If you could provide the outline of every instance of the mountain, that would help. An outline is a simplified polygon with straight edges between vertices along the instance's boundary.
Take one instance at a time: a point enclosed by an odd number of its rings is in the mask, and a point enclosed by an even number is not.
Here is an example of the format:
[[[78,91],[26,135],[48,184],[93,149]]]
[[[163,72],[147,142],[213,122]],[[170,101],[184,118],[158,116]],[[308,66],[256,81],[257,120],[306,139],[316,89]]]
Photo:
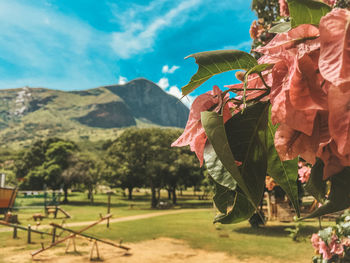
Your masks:
[[[2,144],[15,148],[29,145],[34,140],[51,136],[56,136],[73,140],[80,140],[89,139],[95,141],[102,139],[113,139],[124,127],[135,126],[144,127],[153,126],[184,127],[188,118],[189,110],[176,98],[166,93],[158,86],[149,80],[141,78],[129,82],[123,85],[114,85],[98,87],[93,89],[67,92],[42,88],[31,88],[27,87],[8,90],[0,90],[0,137]]]

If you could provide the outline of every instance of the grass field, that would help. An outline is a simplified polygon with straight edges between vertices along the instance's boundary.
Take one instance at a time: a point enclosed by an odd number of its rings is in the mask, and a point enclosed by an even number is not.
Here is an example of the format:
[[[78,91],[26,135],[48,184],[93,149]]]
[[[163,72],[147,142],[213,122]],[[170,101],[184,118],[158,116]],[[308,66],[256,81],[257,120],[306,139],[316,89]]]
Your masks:
[[[99,237],[118,241],[122,240],[127,243],[153,239],[160,237],[167,237],[184,240],[192,247],[212,251],[221,251],[233,255],[239,259],[262,258],[269,258],[269,262],[310,262],[314,252],[309,241],[311,234],[318,231],[318,223],[314,221],[304,222],[300,232],[301,242],[293,242],[284,228],[295,226],[293,223],[268,222],[266,226],[256,229],[251,228],[248,222],[232,225],[213,225],[212,222],[215,212],[211,207],[205,211],[201,210],[184,213],[159,216],[151,218],[125,222],[113,223],[108,230],[104,223],[86,232]],[[100,212],[105,214],[106,210],[105,203],[106,195],[96,195],[96,205],[89,206],[85,197],[81,194],[70,195],[71,204],[63,207],[72,214],[73,218],[68,222],[94,220]],[[149,210],[149,197],[141,193],[135,195],[135,200],[130,202],[121,196],[113,196],[112,201],[113,205],[112,210],[114,217],[120,217],[132,215],[159,212],[159,210]],[[11,232],[0,233],[0,248],[18,246],[23,246],[30,251],[40,248],[40,242],[49,243],[50,237],[41,238],[39,234],[32,237],[35,244],[26,245],[26,235],[25,231],[19,231],[19,239],[13,241]],[[179,207],[201,207],[210,206],[211,202],[207,200],[201,201],[197,200],[188,193],[179,200]],[[30,217],[30,209],[20,213],[20,218]],[[28,201],[22,201],[30,204],[36,204]],[[324,226],[334,223],[326,222]],[[133,208],[129,207],[132,203]]]
[[[99,218],[100,213],[103,215],[107,213],[107,202],[108,198],[107,194],[96,194],[94,197],[94,203],[91,204],[85,193],[71,193],[69,196],[69,203],[59,205],[73,217],[65,221],[73,222],[90,221]],[[133,200],[129,200],[119,192],[116,194],[111,196],[111,212],[114,218],[156,212],[160,210],[150,209],[150,196],[149,191],[142,190],[134,193]],[[15,207],[15,212],[18,216],[21,223],[25,225],[34,223],[32,216],[33,214],[38,213],[44,214],[44,197],[23,197],[23,194],[16,198]],[[211,200],[198,200],[198,196],[194,196],[192,191],[184,191],[183,195],[178,197],[178,204],[172,208],[174,209],[185,208],[205,208],[212,207],[212,203]],[[43,219],[42,224],[47,224],[53,221],[56,222],[61,222],[64,218],[63,214],[58,213],[58,218],[53,220],[52,215],[48,218]],[[161,196],[162,200],[166,200],[166,192],[164,191]]]

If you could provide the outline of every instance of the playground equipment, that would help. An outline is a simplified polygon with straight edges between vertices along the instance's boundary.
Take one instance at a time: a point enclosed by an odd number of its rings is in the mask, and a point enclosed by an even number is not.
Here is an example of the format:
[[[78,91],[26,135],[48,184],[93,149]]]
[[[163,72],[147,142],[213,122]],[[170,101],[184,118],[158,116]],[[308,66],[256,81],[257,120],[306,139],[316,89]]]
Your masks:
[[[67,218],[71,218],[70,214],[62,208],[59,206],[60,202],[61,195],[61,191],[55,192],[57,191],[53,191],[51,195],[51,198],[49,198],[49,194],[46,189],[46,187],[44,187],[44,208],[46,217],[47,217],[51,214],[53,214],[53,218],[57,218],[58,211],[59,212],[60,212]]]
[[[20,229],[28,232],[27,239],[27,243],[31,243],[31,233],[34,233],[42,235],[50,235],[50,236],[54,235],[57,236],[54,234],[45,232],[34,229],[33,230],[29,224],[28,227],[26,227],[16,224],[12,224],[5,221],[1,221],[0,219],[0,225],[3,225],[8,227],[12,227],[13,229],[13,238],[17,238],[17,230]]]
[[[111,218],[112,214],[108,214],[105,216],[100,218],[100,219],[86,227],[78,231],[76,231],[61,226],[53,223],[51,224],[54,228],[53,229],[53,233],[57,232],[56,231],[56,228],[58,228],[71,233],[70,235],[57,241],[55,239],[55,233],[53,236],[52,242],[49,246],[45,248],[42,242],[42,248],[32,253],[32,258],[37,255],[47,250],[56,246],[57,245],[66,241],[68,241],[66,249],[66,253],[72,240],[74,248],[76,252],[75,239],[76,236],[80,236],[93,240],[93,245],[91,249],[90,258],[91,261],[92,259],[94,249],[96,249],[97,257],[98,260],[100,258],[97,243],[98,242],[104,243],[115,247],[123,249],[128,251],[130,248],[123,246],[120,244],[115,244],[109,241],[103,240],[83,233],[83,232],[100,223],[105,220],[107,220]]]
[[[16,198],[17,192],[17,188],[12,188],[0,187],[0,212],[1,214],[5,214],[10,210],[11,210],[14,204]]]

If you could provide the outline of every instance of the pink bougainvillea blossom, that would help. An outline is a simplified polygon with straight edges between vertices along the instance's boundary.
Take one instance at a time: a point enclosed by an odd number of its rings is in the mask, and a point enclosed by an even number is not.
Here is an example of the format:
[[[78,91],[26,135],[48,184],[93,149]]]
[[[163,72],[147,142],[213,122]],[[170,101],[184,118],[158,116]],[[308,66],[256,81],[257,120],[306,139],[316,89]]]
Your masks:
[[[330,252],[333,254],[342,255],[344,251],[343,245],[342,244],[339,239],[337,235],[333,234],[331,240],[330,244],[329,242]]]
[[[278,34],[265,46],[258,47],[255,51],[263,54],[275,57],[282,56],[285,51],[291,49],[297,49],[293,52],[298,53],[297,50],[300,50],[298,57],[302,57],[305,53],[309,53],[320,48],[320,43],[317,37],[319,36],[319,32],[318,28],[312,25],[307,24],[303,24],[285,33]],[[309,39],[304,42],[300,41],[303,39]]]
[[[282,161],[288,160],[292,160],[299,156],[301,157],[309,163],[314,164],[316,160],[316,154],[318,147],[317,141],[317,137],[313,136],[309,136],[298,131],[294,130],[287,125],[281,124],[276,131],[274,141],[275,147]]]
[[[311,174],[311,168],[307,166],[303,166],[302,168],[298,169],[299,181],[301,181],[301,183],[306,183],[308,181]]]
[[[279,0],[280,12],[280,16],[289,16],[289,10],[288,5],[286,1],[287,0]]]
[[[311,238],[311,242],[313,247],[314,247],[314,249],[318,251],[320,247],[320,244],[319,243],[321,240],[318,234],[313,234]]]
[[[332,7],[336,4],[337,0],[323,0],[323,2]]]
[[[342,245],[346,247],[350,247],[350,238],[347,238],[347,237],[342,240]]]
[[[280,123],[286,124],[291,128],[295,130],[303,132],[307,135],[311,136],[313,130],[314,122],[317,112],[317,110],[299,110],[295,108],[292,104],[290,99],[291,79],[291,72],[294,72],[296,67],[296,60],[291,52],[286,51],[283,59],[279,62],[275,64],[272,70],[272,83],[270,96],[271,108],[271,120],[274,125]]]
[[[350,155],[342,155],[337,151],[337,147],[333,139],[329,143],[321,144],[319,150],[317,154],[317,156],[321,158],[324,164],[323,179],[325,180],[334,175],[342,171],[345,166],[350,166]]]
[[[322,254],[322,257],[327,260],[332,258],[332,255],[330,249],[324,241],[320,240],[319,243],[319,253]]]
[[[214,85],[213,90],[198,96],[193,102],[191,107],[189,117],[185,129],[183,133],[176,141],[172,143],[172,147],[176,146],[179,147],[190,145],[190,149],[195,152],[202,166],[203,160],[204,149],[207,138],[205,131],[201,123],[201,112],[209,110],[214,110],[218,111],[229,98],[229,94],[228,93],[224,100],[223,100],[221,96],[222,91],[216,86]],[[225,104],[223,112],[223,118],[225,122],[232,117],[229,108],[228,104]]]
[[[245,93],[246,100],[251,100],[256,98],[260,96],[265,93],[267,89],[263,83],[263,82],[259,76],[255,75],[250,75],[248,78],[248,83],[246,89],[246,91],[241,90],[233,91],[239,96],[243,96]],[[243,83],[238,83],[240,84],[226,85],[225,86],[226,88],[233,89],[241,89],[245,88]],[[265,81],[268,85],[272,82],[272,78],[271,74],[266,74],[264,75],[263,76]],[[261,99],[260,101],[266,101],[269,99],[267,95],[266,97]]]
[[[350,11],[346,9],[338,9],[336,8],[321,19],[319,27],[320,29],[320,43],[321,41],[320,51],[319,68],[323,77],[334,85],[338,86],[350,81],[350,51],[349,53],[350,45]]]
[[[336,143],[338,147],[338,152],[343,155],[350,154],[350,83],[346,84],[348,85],[338,87],[332,85],[329,90],[328,98],[329,108],[329,128],[330,134]]]
[[[305,55],[296,62],[296,66],[292,74],[289,93],[291,102],[294,107],[299,110],[326,110],[328,106],[327,105],[327,95],[322,89],[322,79],[318,75],[318,70],[317,61],[316,63],[312,60],[310,56]]]
[[[255,40],[256,39],[260,37],[261,35],[265,30],[263,26],[264,25],[259,24],[255,19],[252,23],[249,31],[251,38]]]

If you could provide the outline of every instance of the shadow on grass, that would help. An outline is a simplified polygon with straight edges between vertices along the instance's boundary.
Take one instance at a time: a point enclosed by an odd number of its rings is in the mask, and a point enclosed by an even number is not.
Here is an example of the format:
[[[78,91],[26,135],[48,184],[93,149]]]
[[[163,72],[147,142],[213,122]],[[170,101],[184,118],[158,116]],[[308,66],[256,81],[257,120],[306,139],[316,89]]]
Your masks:
[[[248,227],[244,227],[236,229],[233,230],[233,232],[245,234],[258,235],[268,236],[275,237],[287,237],[289,233],[286,229],[287,228],[296,228],[292,225],[280,225],[276,226],[263,226],[258,228]],[[319,228],[314,226],[301,226],[300,232],[300,236],[303,237],[307,237],[313,234],[314,233],[318,232]]]
[[[97,201],[92,203],[89,201],[69,201],[69,202],[65,204],[60,204],[62,205],[79,206],[94,206],[103,207],[107,207],[107,202],[103,202]],[[130,206],[130,204],[124,203],[113,203],[112,202],[111,207],[125,207]]]
[[[193,202],[185,203],[187,202],[181,203],[183,202],[178,202],[178,204],[177,205],[184,209],[189,208],[211,208],[213,207],[212,202]]]

